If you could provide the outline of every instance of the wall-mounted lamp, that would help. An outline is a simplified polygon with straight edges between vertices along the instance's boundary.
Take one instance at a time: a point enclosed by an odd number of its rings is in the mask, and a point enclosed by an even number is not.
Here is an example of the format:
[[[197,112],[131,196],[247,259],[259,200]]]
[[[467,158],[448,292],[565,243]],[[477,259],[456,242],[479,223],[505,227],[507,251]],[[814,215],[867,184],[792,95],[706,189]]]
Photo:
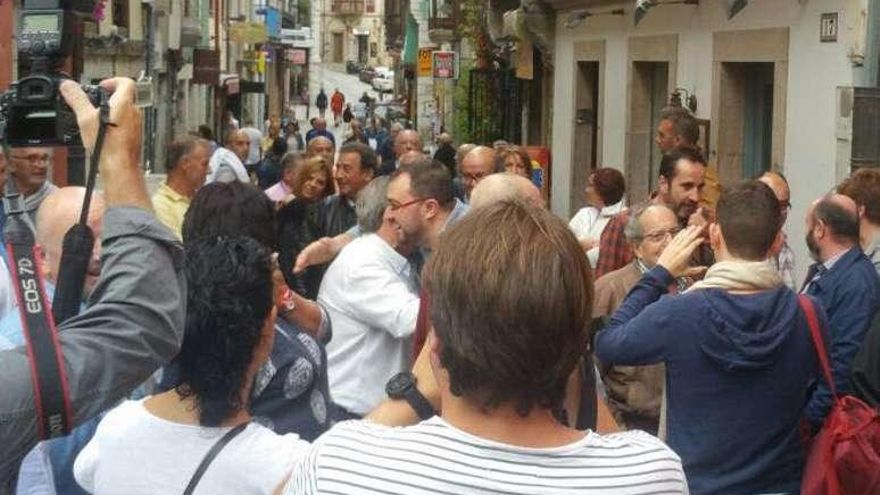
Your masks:
[[[669,106],[673,107],[686,108],[693,114],[696,113],[698,104],[696,96],[688,91],[687,89],[681,88],[676,88],[671,94],[669,100]]]
[[[728,15],[728,19],[731,19],[747,6],[749,0],[722,0],[722,2],[726,7]]]
[[[654,7],[661,5],[674,5],[678,4],[691,5],[699,5],[699,0],[636,0],[636,4],[634,12],[634,21],[635,25],[639,24],[649,10]]]
[[[587,18],[591,17],[604,15],[623,16],[626,14],[623,8],[606,11],[597,12],[583,9],[574,11],[569,14],[564,23],[564,26],[569,29],[575,28],[581,25]]]

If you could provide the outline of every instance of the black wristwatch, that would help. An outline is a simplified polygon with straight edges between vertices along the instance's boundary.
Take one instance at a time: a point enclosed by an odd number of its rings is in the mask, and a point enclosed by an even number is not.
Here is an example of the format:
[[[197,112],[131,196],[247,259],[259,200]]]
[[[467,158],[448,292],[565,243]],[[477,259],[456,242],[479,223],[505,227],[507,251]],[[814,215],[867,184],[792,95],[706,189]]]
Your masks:
[[[404,371],[392,377],[386,384],[386,393],[389,398],[396,400],[406,400],[417,414],[421,420],[426,420],[436,415],[436,412],[432,405],[416,387],[417,381],[416,377],[409,371]]]

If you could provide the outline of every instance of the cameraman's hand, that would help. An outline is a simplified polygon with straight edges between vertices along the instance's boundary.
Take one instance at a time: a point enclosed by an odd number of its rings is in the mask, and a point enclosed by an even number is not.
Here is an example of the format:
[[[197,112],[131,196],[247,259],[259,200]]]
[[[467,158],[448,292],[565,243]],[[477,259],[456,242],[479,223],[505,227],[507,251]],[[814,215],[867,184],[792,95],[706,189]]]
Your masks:
[[[690,267],[689,264],[695,250],[699,247],[703,240],[702,233],[705,227],[701,226],[689,226],[677,234],[669,243],[663,251],[656,264],[663,267],[675,278],[686,276],[695,276],[705,271],[706,267]]]
[[[133,80],[126,78],[114,78],[102,81],[100,86],[112,94],[109,100],[110,113],[109,118],[113,126],[108,126],[100,156],[99,167],[104,181],[104,196],[108,206],[132,206],[149,209],[151,205],[146,189],[140,165],[142,130],[142,118],[140,110],[135,106],[135,85]],[[92,105],[84,91],[74,81],[64,81],[60,87],[60,91],[65,100],[76,115],[83,143],[89,154],[93,154],[100,121],[100,110]]]

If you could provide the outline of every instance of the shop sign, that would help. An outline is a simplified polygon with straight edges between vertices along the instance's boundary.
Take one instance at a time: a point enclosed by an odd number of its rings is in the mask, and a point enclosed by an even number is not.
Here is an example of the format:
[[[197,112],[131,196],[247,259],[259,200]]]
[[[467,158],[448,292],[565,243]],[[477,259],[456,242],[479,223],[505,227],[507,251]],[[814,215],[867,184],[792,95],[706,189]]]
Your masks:
[[[452,51],[433,51],[433,77],[439,79],[457,79],[459,70],[457,53]]]
[[[432,55],[433,49],[429,48],[419,48],[418,53],[418,77],[430,77],[432,74]]]

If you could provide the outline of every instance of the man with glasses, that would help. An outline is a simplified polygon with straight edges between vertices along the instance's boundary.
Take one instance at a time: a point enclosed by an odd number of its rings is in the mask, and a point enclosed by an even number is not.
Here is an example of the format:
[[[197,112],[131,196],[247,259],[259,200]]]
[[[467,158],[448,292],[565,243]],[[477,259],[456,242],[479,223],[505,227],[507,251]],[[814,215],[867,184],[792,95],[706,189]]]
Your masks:
[[[600,277],[596,282],[593,314],[595,318],[610,317],[622,303],[629,292],[649,269],[653,269],[670,240],[681,230],[675,214],[668,206],[659,204],[639,207],[634,210],[625,229],[625,234],[635,254],[635,260],[624,267]],[[643,366],[611,366],[598,363],[599,372],[606,387],[606,401],[618,424],[624,429],[639,429],[657,436],[659,424],[665,371],[663,363]],[[687,287],[690,279],[680,278],[671,288],[671,292],[679,292]]]
[[[787,219],[787,216],[791,208],[790,195],[790,189],[787,180],[781,173],[769,171],[764,173],[758,180],[770,187],[774,194],[778,199],[781,217],[781,223],[783,227]],[[797,290],[795,278],[795,262],[794,253],[787,241],[787,234],[782,229],[782,243],[778,253],[774,256],[776,265],[785,285],[793,290]]]
[[[36,212],[43,200],[57,188],[49,182],[48,177],[53,158],[53,154],[51,148],[31,147],[24,148],[12,148],[7,150],[8,164],[10,175],[18,193],[22,194],[25,209],[32,222],[36,225]]]
[[[665,154],[662,159],[659,172],[657,193],[651,198],[650,203],[666,205],[675,212],[681,229],[690,225],[704,226],[708,223],[706,210],[700,206],[703,196],[705,184],[706,164],[705,159],[699,151],[689,148],[680,148]],[[625,211],[612,218],[602,233],[600,240],[599,254],[594,273],[597,278],[627,265],[633,258],[633,251],[623,232],[629,220],[629,212]],[[705,245],[694,255],[699,264],[711,264],[711,254]]]
[[[497,152],[492,148],[485,146],[477,146],[468,152],[461,161],[460,168],[461,183],[465,197],[469,199],[472,191],[477,184],[484,178],[492,174],[503,171],[498,166],[497,159]]]
[[[397,228],[383,216],[387,205],[388,177],[380,177],[370,183],[359,195],[356,207],[359,227],[363,233],[344,248],[330,266],[320,286],[318,301],[327,311],[331,321],[333,337],[326,346],[330,392],[336,407],[330,416],[336,421],[359,418],[371,411],[385,398],[384,385],[388,379],[405,369],[410,348],[410,337],[414,331],[419,307],[418,287],[408,256],[414,252],[414,247],[404,244]]]

